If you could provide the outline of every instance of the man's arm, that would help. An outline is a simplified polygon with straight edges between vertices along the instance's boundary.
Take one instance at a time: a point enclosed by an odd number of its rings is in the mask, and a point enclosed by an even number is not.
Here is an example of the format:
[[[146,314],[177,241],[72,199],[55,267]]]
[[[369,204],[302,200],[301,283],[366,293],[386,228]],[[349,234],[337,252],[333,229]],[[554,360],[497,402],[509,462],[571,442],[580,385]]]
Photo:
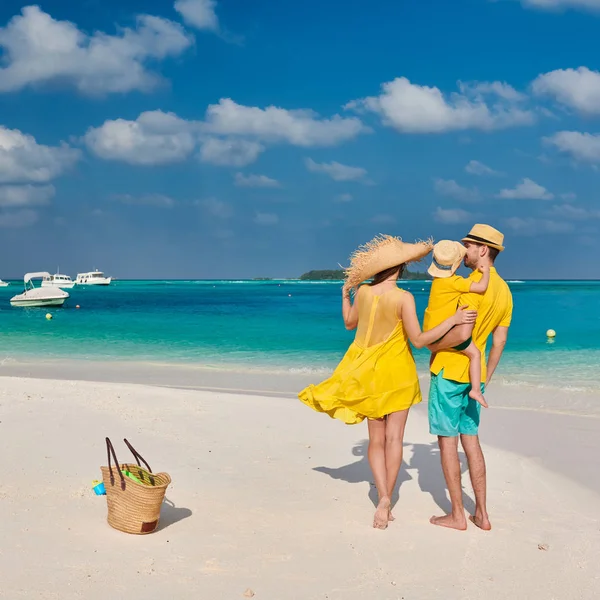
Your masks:
[[[493,340],[491,349],[488,357],[486,386],[489,384],[498,365],[506,344],[509,326],[498,326],[493,332]]]

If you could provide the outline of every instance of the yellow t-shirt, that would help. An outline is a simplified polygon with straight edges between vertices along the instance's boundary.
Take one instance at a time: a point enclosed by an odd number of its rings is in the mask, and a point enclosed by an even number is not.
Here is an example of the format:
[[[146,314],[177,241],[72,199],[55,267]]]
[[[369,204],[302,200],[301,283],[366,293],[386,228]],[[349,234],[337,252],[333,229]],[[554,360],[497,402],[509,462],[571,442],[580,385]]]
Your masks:
[[[462,294],[469,292],[474,279],[467,279],[457,275],[454,275],[448,278],[436,278],[432,281],[428,305],[424,315],[423,330],[427,331],[438,325],[455,313],[458,307],[458,301]]]
[[[467,293],[459,297],[457,305],[466,305],[471,309],[477,310],[478,314],[472,335],[472,339],[481,352],[481,361],[482,381],[486,379],[487,373],[485,351],[488,338],[498,326],[508,327],[511,323],[513,306],[512,294],[507,284],[498,274],[493,266],[490,270],[490,282],[485,294]],[[437,353],[431,368],[431,372],[437,375],[443,370],[444,379],[465,383],[469,383],[469,358],[460,352],[453,350],[445,350]],[[466,281],[479,281],[482,275],[479,271],[474,271]]]

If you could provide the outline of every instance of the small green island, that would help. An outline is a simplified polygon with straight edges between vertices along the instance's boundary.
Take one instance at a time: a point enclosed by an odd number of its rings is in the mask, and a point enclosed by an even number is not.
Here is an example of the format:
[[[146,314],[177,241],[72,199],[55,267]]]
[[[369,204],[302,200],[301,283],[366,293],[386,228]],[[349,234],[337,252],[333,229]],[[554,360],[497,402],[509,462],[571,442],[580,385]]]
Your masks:
[[[338,270],[312,270],[301,275],[299,279],[303,281],[336,281],[344,279],[344,271],[340,269]],[[403,275],[402,280],[427,280],[432,279],[430,275],[424,272],[414,272],[406,270]]]

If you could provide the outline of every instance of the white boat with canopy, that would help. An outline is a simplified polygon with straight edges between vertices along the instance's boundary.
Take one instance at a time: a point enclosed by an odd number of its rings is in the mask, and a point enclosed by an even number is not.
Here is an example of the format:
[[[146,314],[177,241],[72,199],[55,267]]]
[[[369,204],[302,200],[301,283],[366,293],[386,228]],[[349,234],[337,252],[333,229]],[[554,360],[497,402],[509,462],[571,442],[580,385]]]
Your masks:
[[[35,287],[32,281],[34,279],[39,279],[50,278],[49,272],[37,272],[35,273],[29,273],[24,276],[24,292],[13,297],[10,301],[11,305],[17,307],[33,307],[62,306],[67,298],[69,298],[69,294],[57,287]]]

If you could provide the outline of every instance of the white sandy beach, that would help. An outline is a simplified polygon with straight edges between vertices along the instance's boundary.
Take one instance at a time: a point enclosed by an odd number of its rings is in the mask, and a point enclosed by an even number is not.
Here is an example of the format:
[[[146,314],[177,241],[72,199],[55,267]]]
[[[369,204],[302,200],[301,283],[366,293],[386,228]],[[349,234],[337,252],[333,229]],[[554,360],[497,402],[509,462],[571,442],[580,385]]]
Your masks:
[[[482,436],[488,462],[490,515],[495,529],[488,534],[473,527],[463,533],[432,527],[427,519],[447,506],[435,440],[427,432],[425,403],[412,412],[409,420],[396,521],[384,532],[371,529],[370,474],[366,458],[366,424],[348,428],[288,398],[123,384],[3,377],[0,381],[0,505],[2,528],[0,551],[0,597],[58,599],[241,599],[249,588],[259,599],[503,599],[597,599],[600,580],[596,559],[600,552],[600,498],[595,461],[600,447],[600,418],[498,408],[486,412]],[[175,507],[165,505],[160,530],[150,536],[131,536],[111,529],[106,522],[106,498],[93,495],[91,483],[106,460],[104,436],[112,437],[121,461],[130,460],[121,441],[126,436],[157,471],[167,470],[174,480],[166,495]],[[466,507],[472,508],[472,491],[465,475]],[[544,450],[561,460],[544,462]]]

